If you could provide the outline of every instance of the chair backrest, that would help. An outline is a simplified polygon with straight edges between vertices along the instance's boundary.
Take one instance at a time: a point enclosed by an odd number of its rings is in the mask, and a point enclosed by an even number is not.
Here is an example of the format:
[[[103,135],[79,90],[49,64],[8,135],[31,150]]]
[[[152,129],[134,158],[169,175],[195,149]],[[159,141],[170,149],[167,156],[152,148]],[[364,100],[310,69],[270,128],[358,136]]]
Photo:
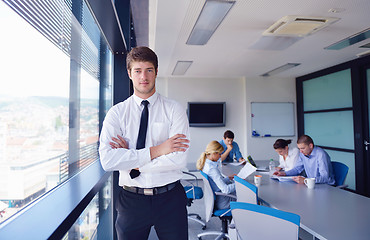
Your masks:
[[[204,196],[204,200],[206,215],[206,222],[208,222],[211,218],[213,213],[215,198],[215,196],[210,184],[208,175],[206,174],[202,171],[200,171],[202,179],[203,179],[204,191],[203,190]]]
[[[335,183],[338,186],[343,185],[345,181],[346,177],[348,173],[349,167],[344,164],[340,162],[331,161],[334,173]]]
[[[185,192],[188,199],[192,199],[192,200],[196,199],[200,199],[203,197],[203,193],[202,189],[198,186],[198,179],[194,174],[187,172],[183,171],[184,174],[187,175],[191,176],[194,178],[195,182],[195,184],[189,181],[182,179],[181,182],[184,187]]]
[[[231,202],[230,205],[237,232],[240,239],[282,239],[281,236],[285,236],[282,238],[288,240],[292,239],[297,240],[298,236],[300,221],[300,216],[296,214],[255,204],[236,202]]]
[[[237,201],[240,202],[244,202],[248,203],[257,204],[258,202],[258,188],[254,185],[241,178],[237,176],[234,176],[234,178],[236,190]]]

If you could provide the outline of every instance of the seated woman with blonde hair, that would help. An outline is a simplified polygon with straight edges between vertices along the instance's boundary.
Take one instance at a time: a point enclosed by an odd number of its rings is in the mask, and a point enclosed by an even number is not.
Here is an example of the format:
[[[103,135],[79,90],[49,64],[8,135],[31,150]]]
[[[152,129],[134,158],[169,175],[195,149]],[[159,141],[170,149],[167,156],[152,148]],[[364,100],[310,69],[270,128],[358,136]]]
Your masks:
[[[208,175],[213,192],[221,192],[227,194],[236,195],[235,188],[235,184],[232,180],[234,175],[227,178],[223,177],[218,167],[218,162],[224,149],[222,145],[217,141],[211,141],[207,146],[205,152],[203,152],[197,162],[197,169],[202,171]],[[215,205],[217,209],[225,209],[230,207],[230,201],[234,200],[236,199],[226,196],[220,196],[216,195]]]

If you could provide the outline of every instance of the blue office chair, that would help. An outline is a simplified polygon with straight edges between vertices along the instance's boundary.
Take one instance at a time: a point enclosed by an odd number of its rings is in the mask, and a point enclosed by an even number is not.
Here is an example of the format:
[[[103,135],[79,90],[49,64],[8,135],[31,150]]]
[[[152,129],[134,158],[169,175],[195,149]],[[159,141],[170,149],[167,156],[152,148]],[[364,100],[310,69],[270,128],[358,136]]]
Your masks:
[[[258,204],[258,188],[254,185],[241,178],[237,176],[234,176],[234,178],[236,190],[237,201],[239,202],[243,202],[255,204]]]
[[[198,179],[195,175],[188,172],[182,172],[185,174],[194,177],[195,185],[189,181],[183,180],[182,181],[187,198],[187,206],[190,207],[194,200],[203,198],[203,193],[202,188],[198,186]],[[197,222],[202,225],[202,226],[203,231],[206,227],[206,224],[202,221],[201,220],[201,216],[200,218],[199,214],[193,213],[188,213],[188,220],[191,220]]]
[[[297,240],[298,238],[300,222],[300,216],[296,214],[275,209],[264,206],[254,204],[237,202],[231,202],[230,205],[233,219],[235,223],[238,239],[257,239],[268,240],[272,239]]]
[[[335,182],[336,187],[340,188],[344,188],[348,186],[349,185],[344,185],[345,180],[348,173],[349,167],[344,164],[340,162],[332,161],[332,165],[334,174]]]
[[[214,231],[210,231],[198,234],[198,239],[200,239],[204,236],[211,235],[215,235],[218,237],[215,239],[230,238],[228,234],[228,224],[231,220],[232,218],[231,213],[231,209],[215,209],[214,206],[216,195],[220,195],[227,196],[237,199],[234,195],[224,194],[220,192],[214,192],[210,184],[210,179],[207,174],[206,174],[202,171],[200,171],[202,179],[203,179],[204,191],[204,199],[206,214],[206,222],[208,222],[212,216],[216,216],[220,218],[222,222],[222,231],[220,232]]]

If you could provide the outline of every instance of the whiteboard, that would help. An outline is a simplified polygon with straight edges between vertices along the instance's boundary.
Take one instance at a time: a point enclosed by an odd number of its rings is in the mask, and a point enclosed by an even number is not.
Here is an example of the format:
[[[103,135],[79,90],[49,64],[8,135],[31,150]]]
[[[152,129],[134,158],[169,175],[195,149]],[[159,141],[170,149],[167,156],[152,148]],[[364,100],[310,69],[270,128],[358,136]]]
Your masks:
[[[252,131],[255,131],[261,136],[269,135],[274,136],[295,136],[294,111],[294,103],[290,102],[251,102],[251,119]]]

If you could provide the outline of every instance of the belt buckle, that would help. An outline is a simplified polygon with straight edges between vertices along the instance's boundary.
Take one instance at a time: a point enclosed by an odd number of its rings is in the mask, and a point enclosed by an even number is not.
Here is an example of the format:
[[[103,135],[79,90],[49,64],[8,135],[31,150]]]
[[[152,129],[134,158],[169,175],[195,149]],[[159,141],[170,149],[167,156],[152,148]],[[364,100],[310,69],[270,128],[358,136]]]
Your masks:
[[[144,188],[143,191],[144,191],[144,195],[154,195],[154,189],[152,188],[153,189],[149,188]]]

